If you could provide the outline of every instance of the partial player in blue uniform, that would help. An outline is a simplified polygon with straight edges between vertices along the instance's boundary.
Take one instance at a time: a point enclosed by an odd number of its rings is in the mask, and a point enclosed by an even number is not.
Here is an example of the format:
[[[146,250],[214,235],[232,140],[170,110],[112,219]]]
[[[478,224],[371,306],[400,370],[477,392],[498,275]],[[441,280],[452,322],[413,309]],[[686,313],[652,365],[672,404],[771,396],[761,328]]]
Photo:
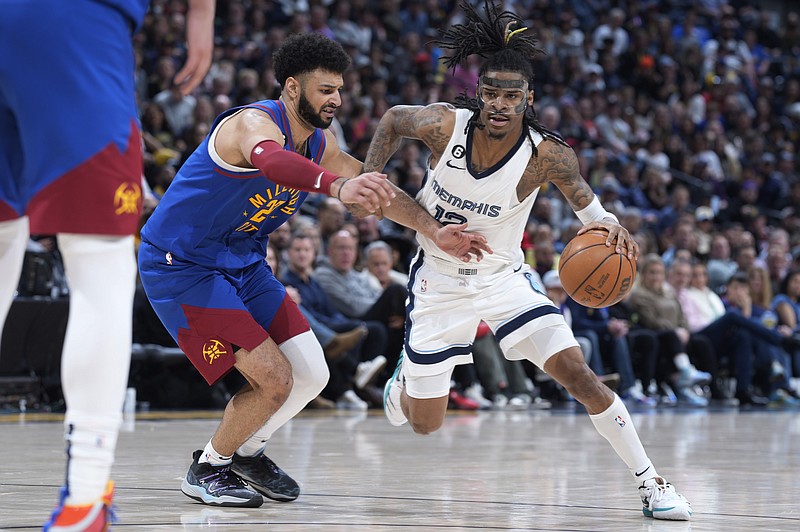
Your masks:
[[[66,418],[68,450],[67,478],[59,507],[44,528],[52,530],[101,530],[107,525],[113,484],[109,481],[128,373],[135,273],[133,239],[141,209],[141,143],[134,97],[132,36],[147,10],[147,0],[108,0],[102,1],[18,0],[0,2],[0,123],[0,324],[4,323],[18,281],[29,232],[57,235],[71,292],[70,314],[62,357],[62,386],[67,406]],[[192,0],[187,22],[189,55],[176,80],[188,94],[206,74],[212,57],[214,1]]]
[[[428,236],[446,252],[465,260],[482,253],[484,238],[463,232],[464,226],[442,226],[378,172],[362,173],[362,163],[340,150],[329,127],[341,102],[342,75],[351,61],[339,44],[317,33],[291,36],[273,56],[275,75],[282,88],[280,100],[258,102],[225,112],[215,121],[209,136],[186,161],[143,230],[138,262],[143,286],[158,316],[209,385],[235,367],[248,382],[229,402],[220,425],[203,450],[197,450],[181,489],[187,496],[209,505],[259,507],[263,495],[276,500],[294,500],[299,494],[299,485],[264,455],[267,439],[321,392],[329,377],[323,351],[302,315],[265,262],[268,235],[297,211],[309,191],[335,196],[362,214],[383,212],[387,216]]]

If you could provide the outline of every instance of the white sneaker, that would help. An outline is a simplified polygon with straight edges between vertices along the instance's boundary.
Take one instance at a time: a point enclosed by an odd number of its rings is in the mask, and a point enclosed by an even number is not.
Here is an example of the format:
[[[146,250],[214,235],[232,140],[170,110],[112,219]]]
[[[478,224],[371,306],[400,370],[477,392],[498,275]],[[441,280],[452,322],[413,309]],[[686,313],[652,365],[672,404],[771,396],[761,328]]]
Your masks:
[[[643,505],[643,515],[656,519],[671,520],[680,520],[685,521],[690,519],[692,515],[691,505],[684,497],[676,492],[674,487],[661,477],[655,477],[645,481],[639,488],[639,492]]]
[[[493,403],[493,407],[496,409],[505,409],[509,401],[508,397],[501,393],[497,393],[494,398]]]
[[[492,408],[493,403],[484,396],[482,386],[476,382],[471,386],[465,389],[463,395],[468,398],[478,403],[479,407],[483,410]]]
[[[358,396],[353,390],[347,390],[339,399],[336,404],[338,408],[343,409],[364,411],[368,410],[368,404],[360,398]]]
[[[378,355],[370,360],[359,363],[356,369],[354,380],[354,385],[359,389],[363,389],[372,382],[381,370],[385,367],[387,360],[383,355]]]
[[[519,394],[512,396],[509,400],[506,408],[509,410],[527,410],[533,401],[532,397],[527,394]]]
[[[404,378],[402,374],[402,364],[405,354],[401,352],[396,369],[391,377],[387,382],[384,389],[384,411],[387,418],[393,426],[400,426],[404,424],[408,421],[401,408],[401,396],[404,386]]]

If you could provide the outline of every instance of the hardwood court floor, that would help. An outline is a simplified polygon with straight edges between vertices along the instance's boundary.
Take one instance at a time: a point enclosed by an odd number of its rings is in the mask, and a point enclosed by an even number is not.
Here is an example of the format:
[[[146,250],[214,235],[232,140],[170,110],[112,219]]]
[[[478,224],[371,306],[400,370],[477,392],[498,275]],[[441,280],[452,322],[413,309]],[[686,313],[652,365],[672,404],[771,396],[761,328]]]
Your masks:
[[[415,436],[408,427],[392,428],[378,410],[366,414],[304,412],[272,438],[268,454],[302,485],[303,493],[294,503],[267,502],[259,509],[212,508],[195,503],[178,490],[193,450],[203,446],[218,422],[214,419],[146,419],[141,415],[121,433],[114,473],[118,522],[114,531],[198,531],[210,529],[232,531],[526,531],[800,531],[800,412],[679,411],[635,412],[633,418],[657,469],[692,502],[695,514],[692,523],[656,521],[643,517],[634,481],[608,444],[598,436],[585,413],[563,410],[450,415],[441,431],[427,437]],[[33,421],[15,415],[0,417],[0,530],[36,530],[52,509],[63,474],[62,426],[60,421]]]

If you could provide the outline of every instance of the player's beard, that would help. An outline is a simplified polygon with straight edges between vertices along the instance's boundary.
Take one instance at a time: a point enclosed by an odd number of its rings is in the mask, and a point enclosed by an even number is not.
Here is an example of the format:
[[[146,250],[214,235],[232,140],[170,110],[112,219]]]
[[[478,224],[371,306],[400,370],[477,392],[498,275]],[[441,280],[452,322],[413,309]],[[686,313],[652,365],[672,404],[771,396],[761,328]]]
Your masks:
[[[299,97],[298,106],[298,113],[301,118],[315,128],[327,129],[331,125],[332,119],[330,120],[323,119],[318,111],[314,109],[309,100],[305,97],[304,92],[301,92]]]

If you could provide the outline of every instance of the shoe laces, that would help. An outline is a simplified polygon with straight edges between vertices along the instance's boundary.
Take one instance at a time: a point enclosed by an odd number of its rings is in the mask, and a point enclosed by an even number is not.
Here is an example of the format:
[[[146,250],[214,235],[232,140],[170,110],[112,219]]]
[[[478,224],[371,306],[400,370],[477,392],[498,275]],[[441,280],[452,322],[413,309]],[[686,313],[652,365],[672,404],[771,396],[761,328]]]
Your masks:
[[[644,486],[648,490],[647,502],[652,509],[653,504],[661,500],[674,493],[674,489],[672,485],[660,477],[655,477],[653,480],[653,484]]]
[[[211,466],[210,472],[197,477],[199,482],[208,485],[210,490],[215,491],[223,487],[230,487],[231,483],[238,487],[244,487],[244,484],[238,476],[232,473],[230,465],[225,465],[223,466]]]
[[[262,454],[258,459],[267,467],[274,476],[278,476],[281,471],[279,467],[268,457]]]

